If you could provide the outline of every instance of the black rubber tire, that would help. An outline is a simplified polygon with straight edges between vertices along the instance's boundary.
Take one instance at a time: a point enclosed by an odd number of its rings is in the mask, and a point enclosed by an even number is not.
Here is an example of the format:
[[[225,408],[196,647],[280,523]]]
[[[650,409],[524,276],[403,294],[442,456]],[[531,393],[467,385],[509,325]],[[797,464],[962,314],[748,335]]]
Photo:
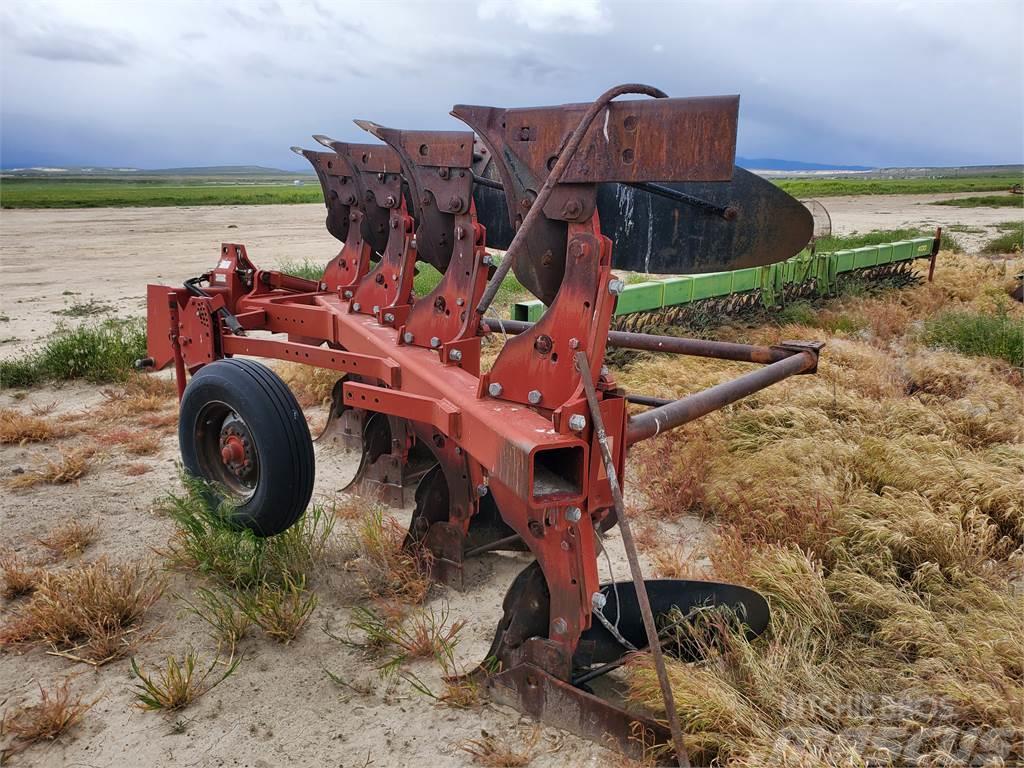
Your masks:
[[[189,474],[208,481],[217,480],[204,472],[200,457],[204,412],[211,403],[223,404],[235,412],[248,428],[258,457],[259,472],[250,497],[236,499],[228,495],[228,500],[236,504],[231,521],[263,538],[284,532],[302,516],[311,498],[315,473],[315,461],[312,439],[302,411],[290,389],[272,370],[257,362],[243,359],[224,359],[202,367],[187,385],[181,404],[179,427],[179,445],[184,467]],[[211,488],[214,502],[221,500]]]

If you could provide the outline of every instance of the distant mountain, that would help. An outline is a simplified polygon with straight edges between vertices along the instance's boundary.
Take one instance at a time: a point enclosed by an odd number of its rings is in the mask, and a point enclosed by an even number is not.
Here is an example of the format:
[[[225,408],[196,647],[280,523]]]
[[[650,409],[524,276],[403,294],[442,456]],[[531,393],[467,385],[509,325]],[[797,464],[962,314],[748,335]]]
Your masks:
[[[843,171],[868,171],[873,169],[867,166],[841,165],[814,163],[768,158],[745,158],[736,156],[736,165],[749,170],[796,171],[826,171],[830,170]]]

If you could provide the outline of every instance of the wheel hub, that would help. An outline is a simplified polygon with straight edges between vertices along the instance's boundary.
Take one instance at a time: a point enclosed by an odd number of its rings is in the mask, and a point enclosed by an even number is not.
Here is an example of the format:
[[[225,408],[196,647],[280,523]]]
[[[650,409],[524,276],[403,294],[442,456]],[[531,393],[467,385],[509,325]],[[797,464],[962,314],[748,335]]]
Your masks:
[[[234,415],[230,415],[221,426],[219,443],[221,460],[228,471],[235,477],[244,482],[248,480],[254,474],[255,464],[255,456],[253,448],[251,435],[246,424]]]

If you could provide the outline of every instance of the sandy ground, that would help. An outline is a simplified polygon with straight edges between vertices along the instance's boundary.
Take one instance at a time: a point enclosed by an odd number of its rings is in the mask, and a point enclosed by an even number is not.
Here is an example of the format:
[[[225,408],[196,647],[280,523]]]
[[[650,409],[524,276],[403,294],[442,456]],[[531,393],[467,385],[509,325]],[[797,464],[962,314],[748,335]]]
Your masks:
[[[145,713],[133,706],[128,661],[120,660],[98,670],[35,650],[0,653],[0,708],[34,700],[37,683],[49,684],[71,675],[73,688],[97,703],[76,731],[50,745],[33,748],[12,760],[12,764],[35,766],[365,766],[459,766],[472,764],[455,743],[485,731],[522,740],[533,728],[512,709],[487,705],[464,712],[438,706],[400,681],[381,681],[368,660],[321,631],[343,632],[357,595],[353,573],[332,567],[316,586],[321,601],[308,628],[287,648],[256,634],[242,644],[244,659],[234,676],[189,708],[173,716]],[[120,317],[143,313],[146,282],[177,282],[213,266],[220,241],[243,241],[257,264],[272,265],[288,260],[327,259],[338,245],[324,230],[322,205],[282,206],[16,211],[0,212],[1,355],[10,355],[43,339],[62,318],[54,312],[88,299],[112,305]],[[177,440],[172,426],[162,432],[159,453],[145,458],[122,456],[115,446],[103,446],[89,473],[76,484],[14,492],[0,488],[0,543],[36,558],[42,554],[37,539],[59,523],[72,518],[98,524],[99,538],[82,556],[160,562],[152,550],[166,544],[172,525],[156,508],[156,499],[175,484]],[[429,604],[438,611],[447,603],[453,617],[468,621],[457,651],[458,660],[468,668],[481,660],[490,642],[508,583],[528,561],[522,556],[489,554],[471,563],[465,593],[439,589]],[[921,204],[934,197],[827,198],[836,232],[955,223],[981,227],[1020,216],[1010,209],[961,209]],[[188,575],[172,574],[168,596],[158,603],[145,625],[156,633],[138,649],[139,662],[149,667],[193,644],[208,655],[213,651],[198,620],[181,612],[172,594],[188,594],[198,583]],[[54,407],[50,417],[59,420],[95,412],[106,399],[97,387],[76,384],[22,392],[0,391],[0,408]],[[531,766],[617,766],[622,759],[603,748],[546,728]],[[1,446],[0,477],[29,466],[53,447]],[[703,536],[702,524],[691,520],[662,534],[685,543]],[[317,493],[331,498],[339,485],[320,454]],[[430,685],[438,688],[440,674],[434,664],[420,661],[409,668]],[[628,574],[617,533],[608,544],[618,579]],[[146,464],[146,474],[129,476],[127,468]],[[325,669],[347,682],[350,688],[333,683]],[[0,599],[0,615],[13,607]]]

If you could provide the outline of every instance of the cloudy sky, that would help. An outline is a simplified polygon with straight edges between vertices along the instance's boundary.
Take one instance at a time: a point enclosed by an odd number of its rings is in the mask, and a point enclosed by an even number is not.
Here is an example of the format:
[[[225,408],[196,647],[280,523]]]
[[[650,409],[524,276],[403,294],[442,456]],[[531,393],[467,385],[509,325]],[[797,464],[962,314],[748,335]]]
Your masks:
[[[1023,0],[1007,2],[852,2],[651,2],[604,0],[463,0],[349,2],[345,0],[280,0],[188,1],[6,0],[0,13],[0,165],[100,165],[149,167],[225,164],[303,167],[287,147],[296,143],[312,146],[311,132],[363,141],[351,118],[369,118],[386,125],[428,128],[462,127],[446,114],[453,103],[523,106],[590,100],[613,83],[650,82],[675,96],[741,93],[739,155],[862,165],[950,165],[1020,162],[1024,159],[1024,65],[1020,55],[1024,21]]]

